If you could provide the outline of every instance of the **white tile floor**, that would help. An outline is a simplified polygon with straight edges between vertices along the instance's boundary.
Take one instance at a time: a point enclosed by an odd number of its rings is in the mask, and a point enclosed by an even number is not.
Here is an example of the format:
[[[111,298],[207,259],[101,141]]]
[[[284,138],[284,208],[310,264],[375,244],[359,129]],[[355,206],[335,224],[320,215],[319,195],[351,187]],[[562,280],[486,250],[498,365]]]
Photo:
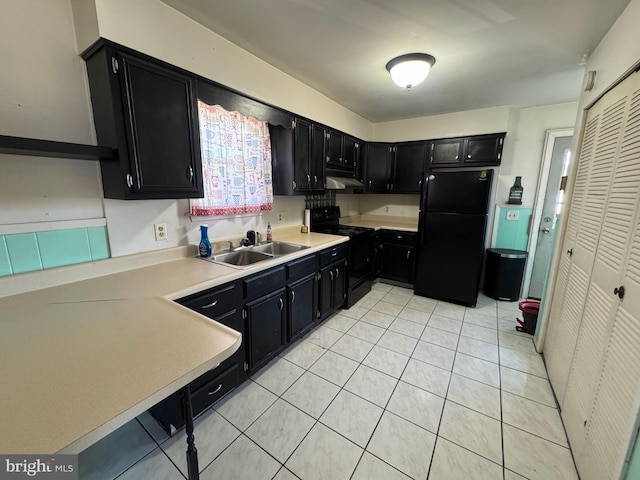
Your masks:
[[[371,292],[355,306],[332,317],[196,420],[195,433],[202,479],[243,480],[303,480],[486,479],[577,480],[577,476],[562,425],[541,357],[536,353],[530,336],[514,331],[517,303],[497,302],[482,295],[474,309],[414,296],[410,290],[377,282]],[[80,479],[180,480],[186,476],[185,435],[169,438],[148,414],[144,414],[80,454]]]

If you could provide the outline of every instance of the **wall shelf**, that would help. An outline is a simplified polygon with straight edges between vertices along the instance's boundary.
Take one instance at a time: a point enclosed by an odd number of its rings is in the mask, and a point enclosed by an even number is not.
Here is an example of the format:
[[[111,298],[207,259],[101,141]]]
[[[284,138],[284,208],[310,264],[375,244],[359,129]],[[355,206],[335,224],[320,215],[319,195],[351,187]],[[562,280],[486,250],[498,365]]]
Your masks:
[[[70,143],[0,135],[0,153],[16,155],[22,155],[76,159],[93,161],[113,159],[117,157],[117,150],[107,147]]]

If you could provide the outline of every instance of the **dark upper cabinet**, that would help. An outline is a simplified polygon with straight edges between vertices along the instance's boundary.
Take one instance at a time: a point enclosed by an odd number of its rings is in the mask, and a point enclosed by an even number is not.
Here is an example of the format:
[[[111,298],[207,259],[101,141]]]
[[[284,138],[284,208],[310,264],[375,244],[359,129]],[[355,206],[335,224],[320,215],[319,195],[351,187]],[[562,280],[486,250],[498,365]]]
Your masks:
[[[427,160],[428,150],[428,141],[422,141],[418,142],[407,142],[395,144],[395,157],[391,174],[391,191],[395,193],[420,193],[421,183]]]
[[[364,181],[366,191],[372,193],[384,193],[390,191],[390,184],[389,180],[394,154],[393,145],[386,143],[367,143],[366,148],[364,167]]]
[[[430,163],[431,167],[488,166],[495,166],[500,165],[505,134],[499,133],[493,134],[435,140],[431,142]]]
[[[360,160],[361,142],[353,137],[334,130],[330,129],[326,133],[326,168],[332,170],[332,173],[341,176],[355,177]]]
[[[420,184],[426,164],[428,145],[428,141],[419,141],[417,142],[406,142],[394,144],[384,143],[370,143],[366,144],[364,167],[364,180],[366,191],[372,193],[420,193]]]
[[[328,167],[343,168],[343,134],[334,130],[330,130],[326,132],[327,146],[327,152],[326,163]]]
[[[344,168],[349,169],[353,169],[354,173],[359,163],[360,151],[360,142],[354,138],[349,136],[344,136],[343,141],[343,164]]]
[[[500,164],[504,139],[504,135],[489,135],[473,137],[467,139],[467,146],[463,163],[469,165],[476,164],[480,166],[491,166]]]
[[[196,90],[194,79],[162,62],[118,50],[106,41],[85,53],[98,144],[118,148],[118,160],[100,161],[105,198],[124,199],[185,198],[203,197],[203,191]]]
[[[320,192],[324,190],[325,182],[325,128],[304,119],[296,118],[292,124],[292,128],[287,128],[280,125],[269,125],[272,151],[272,162],[274,195],[293,195]]]

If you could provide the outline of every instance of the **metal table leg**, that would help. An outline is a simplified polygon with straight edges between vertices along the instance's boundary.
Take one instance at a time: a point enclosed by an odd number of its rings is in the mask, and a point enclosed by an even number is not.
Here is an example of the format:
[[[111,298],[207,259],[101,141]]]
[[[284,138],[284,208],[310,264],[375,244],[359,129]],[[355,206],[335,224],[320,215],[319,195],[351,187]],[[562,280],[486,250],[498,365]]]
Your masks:
[[[187,438],[187,448],[186,452],[188,471],[188,480],[199,480],[199,472],[197,452],[195,445],[195,441],[193,432],[194,428],[193,423],[193,413],[192,409],[190,388],[188,384],[182,389],[184,404],[185,427]]]

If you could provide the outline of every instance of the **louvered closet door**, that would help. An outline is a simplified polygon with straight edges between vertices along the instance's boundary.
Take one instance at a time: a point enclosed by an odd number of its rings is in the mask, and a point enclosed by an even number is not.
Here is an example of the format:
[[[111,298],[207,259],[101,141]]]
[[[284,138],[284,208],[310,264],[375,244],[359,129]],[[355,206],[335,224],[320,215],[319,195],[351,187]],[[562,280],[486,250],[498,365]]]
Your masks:
[[[607,196],[611,183],[615,156],[619,146],[627,101],[627,94],[613,91],[606,95],[588,114],[584,140],[577,171],[567,229],[568,233],[564,245],[564,251],[571,250],[573,255],[565,254],[559,272],[568,271],[566,283],[561,291],[558,284],[555,290],[557,295],[552,302],[552,313],[557,323],[551,333],[551,345],[545,352],[549,374],[556,396],[562,406],[586,301],[589,282],[594,262],[601,226],[603,222]]]
[[[561,404],[562,416],[582,480],[619,479],[636,422],[640,401],[640,200],[640,74],[634,74],[602,98],[589,112],[583,143],[583,154],[579,162],[565,244],[569,249],[572,236],[574,240],[573,257],[566,256],[562,259],[553,298],[549,332],[554,335],[548,352],[545,346],[545,358],[554,390]],[[614,295],[614,289],[623,285],[626,290],[623,300]]]
[[[635,75],[615,89],[616,95],[622,97],[611,107],[622,112],[622,133],[618,134],[619,128],[612,129],[609,142],[614,155],[604,154],[593,160],[602,164],[596,171],[602,176],[613,171],[613,176],[608,189],[602,191],[601,198],[607,202],[601,206],[597,199],[592,201],[594,207],[604,210],[604,221],[597,231],[599,239],[590,279],[587,296],[564,400],[562,414],[574,453],[580,465],[584,465],[591,454],[587,439],[589,420],[593,406],[606,347],[613,327],[618,299],[613,293],[614,288],[620,285],[626,255],[631,239],[639,196],[640,183],[640,85]],[[603,187],[606,182],[599,180]]]

